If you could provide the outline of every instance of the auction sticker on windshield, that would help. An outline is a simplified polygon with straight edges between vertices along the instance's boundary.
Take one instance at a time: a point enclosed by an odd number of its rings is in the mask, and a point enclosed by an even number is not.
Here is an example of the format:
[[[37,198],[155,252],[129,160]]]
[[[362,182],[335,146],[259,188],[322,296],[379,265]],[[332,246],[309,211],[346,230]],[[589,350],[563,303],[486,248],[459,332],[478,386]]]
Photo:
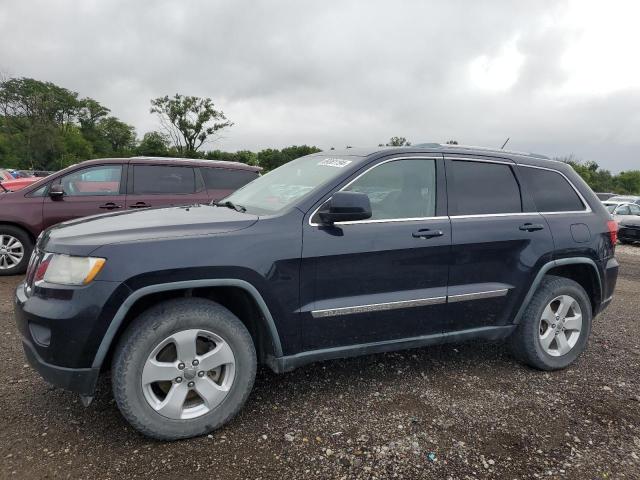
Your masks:
[[[317,164],[320,166],[328,166],[333,167],[342,168],[353,162],[351,160],[347,160],[335,158],[326,158],[324,159]]]

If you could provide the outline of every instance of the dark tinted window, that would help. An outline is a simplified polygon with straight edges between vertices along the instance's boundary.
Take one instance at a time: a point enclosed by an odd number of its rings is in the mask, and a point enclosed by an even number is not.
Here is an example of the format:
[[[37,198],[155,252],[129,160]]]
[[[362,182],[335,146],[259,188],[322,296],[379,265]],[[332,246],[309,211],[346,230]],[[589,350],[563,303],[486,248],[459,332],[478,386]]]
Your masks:
[[[522,211],[520,189],[510,166],[502,164],[482,162],[462,161],[451,161],[451,174],[447,173],[447,181],[449,188],[450,212],[454,215],[467,215],[505,213],[516,213]]]
[[[537,168],[525,167],[520,167],[519,171],[527,183],[530,192],[539,212],[545,212],[581,211],[586,208],[573,188],[562,175],[556,172]]]
[[[134,194],[187,194],[195,192],[195,170],[191,167],[148,165],[135,165],[133,168],[134,172],[133,191]]]
[[[367,194],[370,200],[372,209],[372,216],[369,220],[390,219],[415,218],[431,217],[435,215],[436,183],[435,160],[423,159],[412,159],[410,160],[396,160],[379,165],[369,171],[356,180],[344,190],[358,192]]]
[[[201,170],[205,183],[207,189],[212,190],[235,190],[245,185],[258,177],[257,172],[245,170],[237,170],[221,168],[201,168]]]

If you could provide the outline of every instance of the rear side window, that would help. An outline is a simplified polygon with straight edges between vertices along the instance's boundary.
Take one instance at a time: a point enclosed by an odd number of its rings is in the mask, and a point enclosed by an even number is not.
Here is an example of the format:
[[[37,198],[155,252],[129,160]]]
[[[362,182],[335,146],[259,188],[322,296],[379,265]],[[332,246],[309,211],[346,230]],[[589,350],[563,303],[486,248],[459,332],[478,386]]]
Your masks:
[[[249,170],[217,168],[200,168],[205,182],[206,189],[210,190],[235,190],[245,185],[258,177],[257,172],[249,171]]]
[[[510,166],[496,163],[454,160],[449,163],[450,167],[447,171],[447,182],[449,195],[450,215],[477,215],[486,214],[517,213],[522,211],[520,188]]]
[[[539,212],[556,212],[579,211],[585,210],[585,206],[574,189],[562,175],[554,171],[522,166],[519,170],[527,185],[533,199]]]
[[[189,194],[195,192],[195,172],[193,167],[150,165],[134,165],[133,193],[136,194]]]

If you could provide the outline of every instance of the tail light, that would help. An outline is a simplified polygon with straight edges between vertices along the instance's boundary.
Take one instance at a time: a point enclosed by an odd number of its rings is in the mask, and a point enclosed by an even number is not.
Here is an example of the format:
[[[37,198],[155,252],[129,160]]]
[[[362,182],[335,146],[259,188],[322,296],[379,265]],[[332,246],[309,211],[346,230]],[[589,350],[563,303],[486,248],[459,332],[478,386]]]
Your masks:
[[[618,236],[618,225],[616,221],[614,220],[609,220],[607,223],[608,230],[610,235],[612,246],[615,246],[617,242]]]

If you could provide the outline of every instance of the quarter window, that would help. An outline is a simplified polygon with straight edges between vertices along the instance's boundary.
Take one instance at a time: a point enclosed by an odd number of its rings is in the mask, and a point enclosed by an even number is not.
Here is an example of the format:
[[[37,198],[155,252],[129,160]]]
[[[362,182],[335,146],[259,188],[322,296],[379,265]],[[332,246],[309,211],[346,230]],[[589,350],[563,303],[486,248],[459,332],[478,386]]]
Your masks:
[[[207,190],[235,190],[245,185],[258,177],[257,173],[249,170],[218,168],[201,168]]]
[[[79,170],[62,177],[59,182],[63,187],[66,196],[86,196],[115,195],[119,194],[122,169],[122,165],[104,165]]]
[[[388,162],[373,168],[343,190],[364,193],[370,198],[372,210],[371,220],[418,218],[430,217],[435,215],[436,186],[435,160],[425,159],[408,159]]]
[[[522,211],[520,188],[510,166],[496,163],[481,162],[454,160],[449,163],[450,167],[447,171],[447,179],[450,211],[452,215],[473,215],[511,213],[517,213]]]
[[[195,173],[194,168],[190,167],[169,166],[155,165],[134,165],[133,194],[189,194],[195,192]]]
[[[521,167],[519,170],[527,185],[533,199],[539,212],[553,212],[582,211],[586,208],[574,189],[561,174],[553,171],[530,167]]]

